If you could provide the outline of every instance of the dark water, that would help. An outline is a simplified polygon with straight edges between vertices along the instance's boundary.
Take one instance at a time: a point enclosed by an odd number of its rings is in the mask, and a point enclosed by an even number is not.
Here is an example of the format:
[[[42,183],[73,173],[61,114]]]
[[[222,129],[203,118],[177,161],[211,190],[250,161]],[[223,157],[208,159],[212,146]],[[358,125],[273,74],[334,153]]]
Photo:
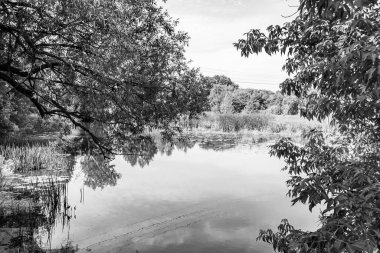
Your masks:
[[[275,228],[283,218],[288,218],[295,227],[306,229],[316,227],[317,214],[310,214],[305,206],[290,206],[290,201],[285,195],[287,189],[285,184],[286,174],[280,170],[284,163],[268,155],[267,143],[259,144],[251,138],[233,135],[199,135],[184,143],[179,142],[175,145],[159,144],[155,156],[149,155],[145,158],[133,156],[118,156],[108,165],[98,157],[77,156],[72,171],[54,186],[60,194],[58,203],[51,203],[47,213],[40,210],[44,204],[43,197],[32,213],[29,209],[21,211],[28,216],[24,221],[43,213],[43,219],[37,224],[25,224],[20,221],[10,222],[12,211],[3,212],[3,221],[0,233],[4,253],[9,246],[9,231],[16,231],[17,226],[30,229],[25,234],[32,233],[29,243],[34,243],[40,249],[56,249],[68,244],[82,252],[181,252],[272,252],[270,247],[255,240],[259,230],[263,228]]]

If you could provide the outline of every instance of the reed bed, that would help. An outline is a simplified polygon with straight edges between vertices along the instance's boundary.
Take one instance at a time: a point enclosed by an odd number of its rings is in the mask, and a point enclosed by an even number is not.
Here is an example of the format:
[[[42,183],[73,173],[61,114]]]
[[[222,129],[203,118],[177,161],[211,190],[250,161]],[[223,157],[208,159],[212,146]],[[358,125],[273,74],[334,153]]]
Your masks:
[[[68,204],[67,189],[67,180],[56,177],[50,176],[39,180],[38,177],[32,182],[25,183],[19,182],[15,185],[11,185],[2,190],[3,197],[6,197],[7,201],[0,202],[0,218],[4,222],[8,222],[13,226],[20,227],[31,230],[40,229],[45,231],[47,235],[47,241],[42,244],[46,245],[50,245],[51,237],[53,231],[59,222],[64,227],[69,226],[70,220],[73,216],[75,210]],[[42,252],[39,247],[35,248],[34,237],[24,237],[18,246],[26,252]],[[53,252],[75,252],[73,251],[64,251],[71,249],[68,247],[64,247],[59,251]]]
[[[265,136],[265,139],[271,140],[286,137],[296,138],[302,140],[306,133],[313,129],[323,130],[324,132],[333,131],[333,128],[329,125],[328,121],[322,122],[314,121],[310,121],[297,115],[274,115],[269,113],[245,114],[219,114],[208,112],[198,119],[187,120],[183,120],[179,123],[181,127],[188,128],[200,132],[204,131],[229,132],[245,132],[254,134],[256,136]]]
[[[270,118],[270,116],[269,115],[261,114],[226,114],[224,115],[219,115],[217,119],[217,123],[220,129],[225,132],[236,132],[244,129],[249,130],[259,130],[259,131],[264,129],[268,126]]]
[[[4,145],[0,145],[0,156],[3,161],[3,163],[6,162],[11,165],[13,172],[23,172],[45,170],[60,171],[66,169],[68,165],[67,162],[66,155],[60,153],[58,148],[52,143],[48,143],[47,145],[43,144],[29,144],[18,146],[14,144]]]
[[[275,115],[271,121],[268,125],[270,132],[277,133],[281,133],[296,134],[302,136],[304,135],[312,129],[315,129],[327,131],[330,127],[328,121],[322,122],[314,121],[310,121],[297,115]]]
[[[37,228],[45,230],[47,234],[47,240],[46,245],[48,245],[51,238],[51,234],[58,222],[65,226],[69,226],[70,219],[74,216],[74,209],[69,205],[67,197],[67,185],[72,164],[68,158],[60,148],[53,142],[27,142],[21,141],[0,145],[0,218],[4,221],[10,221],[20,227],[29,228],[33,230]],[[20,249],[24,249],[28,252],[42,252],[38,245],[34,242],[34,238],[26,238],[26,241],[21,244]],[[75,252],[74,248],[69,245],[53,252]]]
[[[272,117],[270,114],[217,114],[209,112],[197,119],[184,119],[180,122],[180,126],[186,128],[202,128],[226,132],[237,132],[244,129],[249,130],[261,130],[265,129],[268,125]]]

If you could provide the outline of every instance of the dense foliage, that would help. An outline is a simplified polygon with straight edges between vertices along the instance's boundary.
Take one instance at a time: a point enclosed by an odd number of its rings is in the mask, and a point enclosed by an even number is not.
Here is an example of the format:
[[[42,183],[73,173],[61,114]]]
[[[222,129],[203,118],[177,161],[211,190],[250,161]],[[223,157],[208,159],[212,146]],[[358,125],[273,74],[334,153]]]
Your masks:
[[[314,118],[321,120],[331,116],[333,121],[339,128],[340,135],[326,136],[316,131],[310,133],[309,142],[303,146],[296,145],[285,139],[273,146],[271,153],[285,159],[290,177],[287,183],[290,188],[288,195],[293,198],[293,203],[301,202],[309,205],[310,211],[317,205],[323,204],[320,220],[321,225],[316,231],[308,232],[296,230],[284,219],[276,234],[271,230],[261,231],[259,239],[272,244],[275,250],[282,252],[373,252],[380,247],[380,147],[379,143],[380,133],[380,6],[378,1],[301,0],[298,14],[294,20],[281,26],[269,26],[267,35],[255,29],[246,34],[246,38],[238,41],[235,45],[244,56],[263,51],[270,54],[279,52],[288,56],[284,68],[291,77],[281,84],[282,92],[302,98],[301,115],[310,119]]]
[[[5,93],[3,89],[0,93],[0,138],[13,137],[19,137],[29,135],[52,133],[62,132],[61,133],[70,133],[70,125],[63,120],[57,117],[51,117],[47,119],[42,119],[39,114],[37,109],[31,104],[29,100],[22,95],[16,92],[9,92]]]
[[[276,115],[285,114],[294,115],[299,113],[298,107],[300,100],[294,96],[290,96],[284,95],[279,92],[273,92],[268,90],[246,89],[242,89],[226,76],[218,76],[211,77],[204,77],[204,80],[207,84],[210,90],[209,97],[208,95],[209,110],[216,113],[226,114],[235,113],[254,113],[266,110]]]
[[[189,97],[197,99],[195,95],[189,96],[189,83],[183,81],[183,76],[190,75],[184,56],[184,49],[189,37],[184,33],[175,31],[176,24],[169,16],[155,1],[114,0],[110,1],[51,0],[2,0],[0,6],[0,86],[5,95],[12,94],[22,95],[30,101],[42,117],[61,116],[89,133],[99,145],[105,147],[122,138],[141,133],[146,128],[153,127],[168,128],[170,122],[175,120],[179,115],[193,113],[193,103],[189,103]],[[89,125],[95,126],[103,130],[96,132]]]

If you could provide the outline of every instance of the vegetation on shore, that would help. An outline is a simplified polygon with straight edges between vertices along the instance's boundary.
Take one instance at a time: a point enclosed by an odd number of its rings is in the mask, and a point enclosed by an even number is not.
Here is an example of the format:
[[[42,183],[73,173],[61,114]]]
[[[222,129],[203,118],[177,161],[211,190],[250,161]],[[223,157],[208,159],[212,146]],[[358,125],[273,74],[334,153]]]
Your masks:
[[[182,128],[197,132],[206,132],[211,131],[231,133],[238,132],[242,132],[254,134],[254,133],[264,135],[269,139],[278,138],[277,136],[301,138],[307,134],[311,130],[321,130],[325,132],[330,132],[334,131],[334,127],[331,126],[327,120],[323,122],[311,121],[301,118],[297,115],[275,115],[268,113],[244,114],[219,114],[208,112],[196,119],[192,119],[184,118],[179,124]]]
[[[150,139],[144,135],[145,131],[159,129],[168,135],[173,134],[178,125],[226,132],[247,131],[267,132],[271,134],[300,133],[307,136],[307,142],[301,145],[286,137],[272,146],[271,154],[284,159],[287,163],[289,194],[293,203],[307,204],[310,210],[323,204],[319,229],[309,232],[296,229],[284,219],[276,233],[269,229],[261,231],[258,238],[273,245],[274,250],[285,253],[344,252],[374,252],[380,249],[380,35],[380,6],[378,1],[302,0],[293,20],[281,26],[269,26],[266,34],[254,28],[234,45],[244,57],[264,51],[270,55],[277,53],[286,54],[287,60],[284,69],[290,77],[281,84],[281,94],[260,90],[240,89],[226,76],[204,77],[199,71],[188,66],[184,54],[189,38],[186,33],[176,30],[177,23],[154,1],[139,1],[22,0],[0,2],[0,138],[12,134],[17,137],[43,132],[67,134],[72,126],[82,129],[105,155],[119,149],[135,163],[143,163],[150,160],[138,158],[142,154],[151,159],[157,150]],[[64,162],[54,146],[23,146],[0,147],[0,166],[11,161],[15,171],[40,171],[65,167]],[[53,184],[50,192],[39,191],[20,195],[31,200],[43,201],[42,196],[47,198],[48,207],[55,213],[64,187]],[[340,133],[329,139],[320,124],[285,122],[286,117],[269,115],[265,111],[277,115],[300,115],[309,120],[325,121],[329,117]],[[42,216],[34,226],[51,225],[53,216]],[[87,157],[83,162],[103,164],[104,158]],[[110,182],[100,181],[104,184],[116,182],[117,175],[113,174]],[[1,171],[0,183],[4,184],[5,171]],[[203,117],[197,117],[205,111],[212,111]],[[22,215],[35,214],[32,209]],[[95,184],[95,180],[88,180],[88,185]],[[95,178],[97,173],[87,173]]]
[[[42,170],[55,172],[60,171],[65,171],[67,168],[67,163],[65,157],[66,155],[62,153],[57,150],[57,146],[51,143],[46,144],[48,145],[40,144],[30,144],[19,146],[13,144],[7,145],[0,145],[0,157],[2,157],[4,163],[8,163],[8,167],[11,167],[11,170],[15,172],[20,172],[24,173],[32,171],[40,171]]]
[[[244,57],[264,51],[270,55],[277,53],[286,54],[287,58],[284,69],[290,76],[280,85],[284,94],[293,94],[307,102],[301,109],[301,115],[306,118],[322,120],[329,117],[340,132],[331,138],[326,138],[326,134],[320,131],[313,131],[308,134],[308,141],[303,145],[299,145],[286,138],[271,146],[271,154],[284,159],[287,165],[284,169],[289,173],[288,188],[288,196],[292,198],[292,203],[302,203],[308,206],[310,211],[315,210],[317,206],[321,208],[320,225],[315,231],[304,231],[295,228],[285,219],[279,224],[277,233],[270,229],[261,231],[257,239],[272,244],[274,250],[282,253],[343,252],[378,252],[380,248],[380,119],[380,57],[380,8],[379,1],[301,0],[298,12],[293,15],[293,20],[280,26],[269,26],[266,33],[256,29],[251,30],[234,45]]]

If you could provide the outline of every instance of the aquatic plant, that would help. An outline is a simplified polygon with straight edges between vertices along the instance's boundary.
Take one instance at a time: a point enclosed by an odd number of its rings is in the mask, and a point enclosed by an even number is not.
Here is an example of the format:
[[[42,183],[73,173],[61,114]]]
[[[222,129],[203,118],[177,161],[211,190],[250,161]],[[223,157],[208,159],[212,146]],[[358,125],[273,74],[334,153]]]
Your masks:
[[[9,145],[0,145],[0,156],[2,156],[5,161],[11,161],[13,172],[19,172],[38,171],[43,169],[50,170],[58,171],[65,170],[68,166],[67,162],[66,155],[60,153],[54,144],[50,142],[50,143],[46,145],[40,144],[36,144],[32,145],[30,144],[19,146],[13,144]]]
[[[300,137],[302,137],[303,133],[311,129],[318,129],[329,130],[329,125],[327,121],[325,122],[310,121],[302,118],[296,115],[276,115],[268,113],[244,114],[245,113],[227,114],[219,114],[208,112],[198,119],[194,119],[190,126],[188,121],[180,121],[179,124],[182,127],[194,130],[195,128],[211,130],[211,131],[238,132],[243,130],[264,132],[266,134],[279,134],[289,136],[296,134]]]
[[[8,248],[21,250],[21,252],[50,252],[41,248],[42,245],[50,245],[51,235],[54,228],[57,223],[61,223],[63,227],[68,226],[71,218],[73,217],[74,211],[72,207],[68,204],[67,191],[67,178],[54,176],[46,177],[33,177],[33,180],[23,180],[7,184],[2,190],[2,197],[4,200],[0,202],[0,228],[19,228],[18,234],[13,234]],[[36,231],[45,231],[42,233],[46,234],[46,242],[42,242],[40,237],[36,236]],[[53,252],[73,252],[75,251],[61,251]],[[67,250],[63,246],[62,249]]]
[[[217,123],[220,129],[221,129],[225,132],[238,131],[243,129],[252,130],[261,130],[267,127],[269,122],[270,116],[266,114],[222,114],[224,115],[219,115],[217,119]]]

